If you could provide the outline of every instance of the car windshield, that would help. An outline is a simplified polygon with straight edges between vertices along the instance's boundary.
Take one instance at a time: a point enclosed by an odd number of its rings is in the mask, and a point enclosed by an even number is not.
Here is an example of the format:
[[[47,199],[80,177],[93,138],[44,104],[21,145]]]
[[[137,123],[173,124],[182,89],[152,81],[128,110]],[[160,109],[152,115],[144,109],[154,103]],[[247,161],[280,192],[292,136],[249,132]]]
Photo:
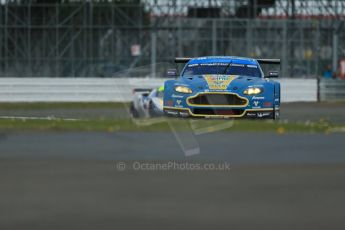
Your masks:
[[[237,75],[250,76],[257,77],[261,77],[262,75],[260,70],[258,66],[256,65],[233,64],[224,63],[208,63],[204,64],[191,64],[186,67],[183,73],[183,76],[187,76],[185,77],[197,75],[214,74]]]

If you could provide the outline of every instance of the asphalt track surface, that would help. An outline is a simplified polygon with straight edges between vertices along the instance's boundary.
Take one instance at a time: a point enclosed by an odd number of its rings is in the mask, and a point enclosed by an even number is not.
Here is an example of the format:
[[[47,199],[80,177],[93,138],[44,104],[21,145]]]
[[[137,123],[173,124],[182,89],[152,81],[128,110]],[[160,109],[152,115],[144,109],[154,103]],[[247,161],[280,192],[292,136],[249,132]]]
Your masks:
[[[108,161],[47,161],[1,160],[0,165],[1,193],[0,200],[0,229],[137,229],[284,229],[314,230],[319,229],[336,229],[343,230],[345,226],[345,186],[344,182],[345,170],[343,165],[323,166],[268,166],[256,167],[250,166],[234,167],[228,172],[174,172],[148,172],[129,170],[122,172],[116,171],[112,162]]]
[[[100,133],[89,132],[81,133],[53,133],[25,133],[1,134],[0,139],[0,158],[11,159],[30,159],[95,160],[162,160],[186,160],[185,152],[178,141],[172,133],[164,132],[134,132]],[[343,144],[345,135],[341,133],[329,134],[288,134],[280,135],[273,133],[242,133],[218,132],[196,136],[180,132],[181,138],[186,143],[185,150],[199,148],[200,154],[187,158],[192,160],[225,161],[238,165],[243,164],[299,164],[345,163],[345,157]]]
[[[200,154],[186,157],[175,134],[168,132],[118,132],[112,133],[90,132],[16,132],[0,131],[0,229],[181,229],[338,229],[345,230],[345,168],[344,133],[286,134],[281,135],[274,133],[218,132],[200,135],[185,133],[178,134],[186,149],[200,148]],[[326,119],[335,124],[344,124],[344,104],[328,104],[320,106],[313,104],[298,103],[286,105],[283,119],[302,121]],[[167,164],[173,162],[177,164],[230,164],[230,170],[184,170],[180,169],[158,170],[137,169],[133,166],[138,162],[144,164]],[[104,113],[94,110],[86,114],[81,111],[69,111],[67,115],[62,110],[60,115],[72,118],[107,116],[117,116],[111,111]],[[24,111],[29,115],[45,116],[55,111]]]

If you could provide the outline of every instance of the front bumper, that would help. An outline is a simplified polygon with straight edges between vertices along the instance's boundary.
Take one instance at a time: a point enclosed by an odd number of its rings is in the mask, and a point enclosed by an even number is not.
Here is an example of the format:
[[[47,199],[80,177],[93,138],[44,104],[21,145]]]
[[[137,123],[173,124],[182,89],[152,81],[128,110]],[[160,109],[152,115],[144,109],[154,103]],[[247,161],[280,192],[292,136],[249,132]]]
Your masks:
[[[164,106],[164,113],[169,116],[180,117],[190,117],[213,118],[263,118],[261,119],[268,118],[272,118],[275,112],[273,108],[250,109],[246,109],[218,108],[184,108],[170,107]]]

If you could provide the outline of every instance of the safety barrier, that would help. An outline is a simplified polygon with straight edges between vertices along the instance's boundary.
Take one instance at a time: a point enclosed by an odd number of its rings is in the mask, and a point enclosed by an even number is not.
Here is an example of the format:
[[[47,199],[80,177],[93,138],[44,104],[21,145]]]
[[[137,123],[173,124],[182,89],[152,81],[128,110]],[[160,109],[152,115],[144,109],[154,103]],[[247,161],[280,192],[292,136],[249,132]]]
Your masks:
[[[317,80],[315,79],[296,79],[284,78],[278,80],[281,84],[281,101],[284,102],[296,102],[301,101],[312,102],[316,102],[318,99],[318,87]]]
[[[320,79],[318,83],[319,89],[318,88],[319,96],[319,100],[322,101],[345,101],[345,82],[344,80],[336,79]]]
[[[132,90],[135,88],[153,88],[164,84],[165,79],[141,78],[0,78],[0,102],[121,102],[130,101],[132,97]],[[317,79],[289,79],[278,79],[281,83],[281,98],[282,102],[304,101],[317,101]]]
[[[0,101],[5,102],[114,102],[131,101],[132,91],[135,88],[152,88],[162,85],[165,79],[126,78],[60,78],[0,78]]]

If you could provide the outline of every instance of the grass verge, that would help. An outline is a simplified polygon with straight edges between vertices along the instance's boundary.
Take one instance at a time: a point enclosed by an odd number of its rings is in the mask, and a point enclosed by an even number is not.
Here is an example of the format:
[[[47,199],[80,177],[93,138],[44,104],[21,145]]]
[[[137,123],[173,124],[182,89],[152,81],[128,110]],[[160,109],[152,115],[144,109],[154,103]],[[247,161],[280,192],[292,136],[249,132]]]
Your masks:
[[[219,130],[226,131],[272,132],[276,132],[280,134],[295,132],[309,133],[320,132],[324,132],[326,133],[333,128],[331,125],[324,121],[313,123],[292,123],[276,122],[261,120],[236,120],[232,121],[220,120],[202,120],[192,121],[187,119],[179,120],[174,119],[160,120],[155,123],[150,120],[151,125],[139,125],[130,120],[74,120],[76,121],[57,119],[52,120],[18,119],[0,119],[0,130],[7,131],[80,131],[95,131],[106,132],[129,131],[167,131],[171,130],[170,126],[172,126],[179,131],[197,131],[201,129],[211,132]]]
[[[184,119],[166,119],[160,120],[139,121],[140,125],[136,122],[129,119],[119,120],[111,118],[105,119],[73,120],[53,119],[49,120],[37,119],[17,119],[5,118],[0,120],[0,130],[13,131],[24,131],[28,130],[39,131],[98,131],[102,132],[131,131],[170,131],[172,126],[177,130],[186,131],[190,131],[202,133],[212,132],[220,130],[225,131],[275,132],[282,134],[292,132],[299,132],[306,133],[321,132],[328,133],[338,127],[333,126],[326,121],[322,120],[315,122],[310,122],[300,123],[279,121],[281,122],[274,122],[267,120],[210,120],[200,119],[196,120]],[[72,109],[114,109],[125,108],[125,103],[115,103],[111,102],[105,103],[100,103],[96,102],[92,103],[75,103],[71,102],[61,103],[52,103],[0,103],[0,111],[6,112],[16,110],[20,111],[27,110],[38,110],[61,109],[74,111]],[[340,127],[342,129],[345,127]]]

